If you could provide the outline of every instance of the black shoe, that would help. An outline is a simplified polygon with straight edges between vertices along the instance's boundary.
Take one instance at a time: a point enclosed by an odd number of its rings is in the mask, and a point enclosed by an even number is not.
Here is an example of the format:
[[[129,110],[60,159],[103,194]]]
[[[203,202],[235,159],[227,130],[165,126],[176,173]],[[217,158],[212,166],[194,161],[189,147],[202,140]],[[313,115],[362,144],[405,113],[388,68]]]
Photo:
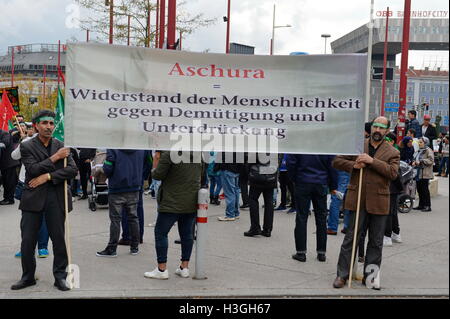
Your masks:
[[[257,235],[261,235],[262,234],[261,230],[250,230],[246,232],[244,232],[244,236],[248,237],[252,237]]]
[[[267,237],[271,237],[271,231],[265,230],[264,229],[261,233],[261,235]]]
[[[240,209],[244,209],[249,208],[249,205],[248,204],[244,204],[240,206]]]
[[[11,286],[11,290],[18,290],[26,288],[30,286],[36,285],[36,281],[35,280],[31,281],[21,280]]]
[[[431,212],[432,211],[431,208],[432,207],[426,206],[420,211],[425,212]]]
[[[136,246],[136,248],[131,248],[130,250],[130,254],[133,255],[137,255],[139,254],[139,250]]]
[[[177,239],[173,242],[176,244],[181,244],[181,239]]]
[[[292,254],[292,258],[301,262],[306,262],[306,254],[302,253],[297,253],[293,255]]]
[[[130,246],[131,242],[128,240],[126,240],[122,238],[122,240],[121,238],[118,242],[118,245]]]
[[[80,200],[84,200],[88,198],[88,195],[87,194],[83,194],[80,198]]]
[[[317,256],[317,260],[321,262],[325,262],[326,260],[326,256],[325,254],[319,253]]]
[[[413,210],[422,210],[426,207],[420,206],[416,206],[418,207],[413,208]]]
[[[13,205],[15,203],[14,200],[8,200],[4,199],[6,200],[0,201],[0,205]]]
[[[345,234],[349,231],[348,230],[347,228],[343,228],[341,231],[341,233]]]
[[[104,250],[96,253],[96,256],[101,257],[107,257],[112,258],[117,257],[117,252],[107,248]]]
[[[140,239],[140,244],[143,244],[143,239]]]
[[[62,279],[56,279],[54,283],[54,286],[61,291],[66,291],[71,290],[67,285],[66,280]]]
[[[287,207],[285,206],[280,205],[279,207],[278,205],[278,207],[273,210],[275,211],[282,211],[287,209]]]

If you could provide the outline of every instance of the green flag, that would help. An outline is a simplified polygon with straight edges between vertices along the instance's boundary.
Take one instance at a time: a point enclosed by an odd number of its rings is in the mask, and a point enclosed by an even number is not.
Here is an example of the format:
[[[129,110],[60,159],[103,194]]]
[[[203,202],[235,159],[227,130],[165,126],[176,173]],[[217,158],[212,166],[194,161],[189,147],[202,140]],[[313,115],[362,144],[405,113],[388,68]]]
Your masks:
[[[8,120],[8,130],[10,130],[14,129],[14,126],[11,120]]]
[[[64,98],[59,87],[58,88],[58,92],[56,108],[55,113],[56,113],[55,122],[55,129],[52,136],[62,142],[64,142]]]

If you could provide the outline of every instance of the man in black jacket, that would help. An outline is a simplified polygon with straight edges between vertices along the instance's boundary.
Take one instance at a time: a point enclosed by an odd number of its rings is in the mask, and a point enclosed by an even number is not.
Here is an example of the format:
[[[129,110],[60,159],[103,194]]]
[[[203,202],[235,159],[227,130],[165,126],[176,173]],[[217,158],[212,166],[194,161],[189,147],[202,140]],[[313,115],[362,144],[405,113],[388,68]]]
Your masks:
[[[22,240],[21,247],[22,258],[21,258],[23,274],[21,280],[12,286],[11,290],[19,290],[36,284],[35,277],[36,262],[34,255],[40,226],[44,215],[50,237],[53,243],[54,260],[53,269],[55,280],[54,286],[63,291],[70,290],[65,281],[67,274],[68,258],[65,241],[65,204],[64,181],[72,179],[77,173],[76,165],[70,155],[70,149],[64,147],[62,142],[51,137],[55,126],[55,114],[49,110],[41,110],[33,118],[33,122],[39,134],[34,138],[21,144],[22,161],[26,170],[25,184],[19,208],[22,210],[21,229]],[[72,203],[70,193],[68,193],[68,208],[70,212]],[[64,161],[67,157],[67,167]]]
[[[0,205],[14,205],[14,194],[15,190],[18,180],[17,168],[20,164],[20,162],[11,158],[11,154],[14,149],[14,145],[13,138],[10,133],[6,131],[0,130],[0,167],[3,187],[4,191],[3,195],[4,197],[3,201],[0,201]]]
[[[79,166],[80,180],[83,193],[81,199],[87,199],[88,197],[87,190],[87,186],[88,182],[91,172],[91,163],[94,158],[96,154],[96,149],[90,148],[81,148],[79,154]]]

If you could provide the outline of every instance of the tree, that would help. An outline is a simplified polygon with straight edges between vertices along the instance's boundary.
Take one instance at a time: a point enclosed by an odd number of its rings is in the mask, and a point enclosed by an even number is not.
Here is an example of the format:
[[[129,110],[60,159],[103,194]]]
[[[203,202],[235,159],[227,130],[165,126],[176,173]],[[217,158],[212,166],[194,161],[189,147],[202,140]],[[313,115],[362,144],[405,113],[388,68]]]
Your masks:
[[[156,32],[155,21],[154,17],[149,29],[148,24],[149,13],[156,12],[156,1],[144,0],[115,0],[113,12],[114,18],[114,39],[116,43],[126,43],[128,36],[128,16],[131,16],[130,31],[130,42],[138,46],[150,46],[149,44],[155,41]],[[86,9],[93,13],[93,16],[80,20],[82,30],[88,30],[97,34],[100,41],[105,41],[109,35],[109,5],[105,6],[105,0],[76,0],[76,2]],[[177,30],[185,34],[190,34],[200,27],[206,27],[215,23],[217,19],[206,19],[202,13],[194,15],[189,14],[183,8],[187,1],[182,1],[177,4]]]

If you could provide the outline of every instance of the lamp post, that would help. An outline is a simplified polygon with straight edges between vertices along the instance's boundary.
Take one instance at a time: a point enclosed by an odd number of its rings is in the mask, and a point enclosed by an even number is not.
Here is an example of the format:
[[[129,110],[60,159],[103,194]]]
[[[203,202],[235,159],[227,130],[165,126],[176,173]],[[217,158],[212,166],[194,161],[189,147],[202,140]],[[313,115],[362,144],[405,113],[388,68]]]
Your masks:
[[[331,37],[331,35],[329,34],[322,34],[321,37],[324,38],[325,42],[324,54],[326,54],[327,38]]]
[[[230,20],[231,4],[231,0],[228,0],[227,14],[228,15],[223,17],[224,22],[228,23],[227,24],[226,41],[226,54],[228,54],[230,49]]]
[[[288,25],[284,25],[276,26],[275,24],[275,20],[276,6],[274,3],[273,18],[272,36],[271,42],[271,46],[270,55],[273,55],[275,51],[275,29],[278,28],[283,28],[292,27],[291,25],[287,24]]]

